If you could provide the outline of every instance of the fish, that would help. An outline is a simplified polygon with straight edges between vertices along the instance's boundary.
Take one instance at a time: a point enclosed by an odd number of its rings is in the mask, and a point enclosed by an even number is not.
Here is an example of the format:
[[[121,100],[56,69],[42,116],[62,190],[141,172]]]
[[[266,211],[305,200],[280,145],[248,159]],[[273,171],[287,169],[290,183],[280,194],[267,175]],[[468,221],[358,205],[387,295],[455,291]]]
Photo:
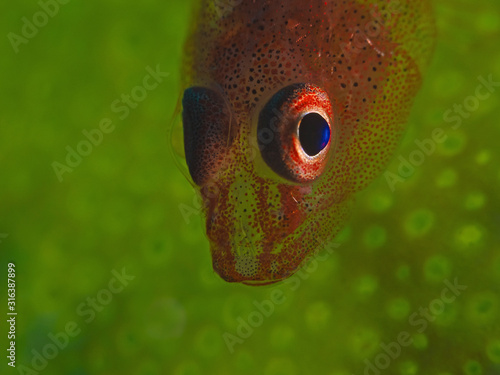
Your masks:
[[[200,195],[214,271],[225,281],[254,285],[266,285],[287,279],[336,236],[349,219],[355,196],[384,171],[405,132],[408,116],[433,52],[436,32],[430,1],[355,0],[337,1],[202,0],[195,11],[185,46],[178,111],[182,119],[183,151],[190,181]]]

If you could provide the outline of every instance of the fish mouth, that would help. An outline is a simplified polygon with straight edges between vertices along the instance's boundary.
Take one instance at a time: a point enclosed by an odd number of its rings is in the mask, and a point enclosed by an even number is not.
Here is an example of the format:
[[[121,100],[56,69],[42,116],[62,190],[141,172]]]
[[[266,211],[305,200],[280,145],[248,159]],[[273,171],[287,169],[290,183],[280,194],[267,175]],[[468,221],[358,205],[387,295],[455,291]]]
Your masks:
[[[231,283],[240,283],[249,286],[264,286],[280,282],[286,279],[295,273],[299,265],[293,263],[286,266],[280,264],[279,258],[279,254],[273,254],[263,249],[258,252],[254,252],[255,248],[251,247],[251,251],[248,245],[235,251],[234,247],[228,243],[216,245],[212,243],[211,249],[213,268],[216,273],[225,281]],[[260,244],[252,244],[258,247]]]
[[[245,277],[234,278],[232,275],[225,273],[219,271],[222,271],[214,267],[214,271],[225,281],[231,283],[240,283],[247,286],[265,286],[277,283],[285,280],[288,276],[276,278],[277,279],[269,279]]]
[[[286,278],[279,278],[281,279],[267,280],[245,280],[241,281],[242,284],[250,286],[264,286],[277,283],[284,280]]]
[[[250,286],[263,286],[276,283],[286,279],[296,271],[301,262],[300,256],[292,255],[297,252],[288,236],[291,230],[290,225],[279,226],[277,220],[269,213],[260,211],[254,214],[253,221],[257,217],[263,220],[264,225],[260,221],[256,224],[252,222],[250,218],[242,214],[244,206],[235,208],[226,206],[226,201],[210,199],[205,202],[207,214],[206,231],[210,244],[210,249],[214,271],[224,280],[231,283],[240,283]],[[293,259],[287,259],[290,252]]]

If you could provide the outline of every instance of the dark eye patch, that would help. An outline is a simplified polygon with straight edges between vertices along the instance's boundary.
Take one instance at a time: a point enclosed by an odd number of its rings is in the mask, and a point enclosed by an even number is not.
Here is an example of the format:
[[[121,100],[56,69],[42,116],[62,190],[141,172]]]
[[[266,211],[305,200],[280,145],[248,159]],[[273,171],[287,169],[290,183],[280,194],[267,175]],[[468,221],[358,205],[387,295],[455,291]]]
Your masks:
[[[192,87],[185,90],[182,101],[183,108],[184,150],[189,171],[194,183],[200,186],[209,181],[220,168],[226,154],[234,139],[235,125],[232,121],[231,113],[221,94],[211,89],[202,87]]]

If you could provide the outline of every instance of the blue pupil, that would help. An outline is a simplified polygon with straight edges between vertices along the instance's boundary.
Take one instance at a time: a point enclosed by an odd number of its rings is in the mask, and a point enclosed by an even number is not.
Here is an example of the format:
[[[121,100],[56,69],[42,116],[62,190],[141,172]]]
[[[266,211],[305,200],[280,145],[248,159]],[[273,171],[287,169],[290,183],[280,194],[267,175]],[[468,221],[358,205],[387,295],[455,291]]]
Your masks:
[[[331,132],[327,121],[322,116],[317,113],[311,113],[303,116],[299,129],[299,139],[302,147],[305,153],[310,156],[314,156],[321,152],[327,145],[330,139]]]

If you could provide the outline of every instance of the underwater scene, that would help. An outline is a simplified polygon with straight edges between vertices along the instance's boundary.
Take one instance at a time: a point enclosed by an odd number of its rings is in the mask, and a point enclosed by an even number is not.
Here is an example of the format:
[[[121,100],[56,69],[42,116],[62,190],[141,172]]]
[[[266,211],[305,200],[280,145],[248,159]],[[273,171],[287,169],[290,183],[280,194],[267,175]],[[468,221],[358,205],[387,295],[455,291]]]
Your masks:
[[[500,3],[492,0],[282,1],[253,0],[119,1],[24,0],[2,5],[0,148],[0,234],[1,374],[54,375],[132,374],[145,375],[253,374],[274,375],[500,375],[500,79]],[[262,123],[274,118],[300,118],[301,129],[284,127],[269,138],[259,138]],[[331,29],[322,21],[324,17],[344,20]],[[272,48],[272,43],[293,43],[295,47]],[[254,135],[258,141],[250,147],[246,141]],[[243,70],[253,73],[237,81]]]

